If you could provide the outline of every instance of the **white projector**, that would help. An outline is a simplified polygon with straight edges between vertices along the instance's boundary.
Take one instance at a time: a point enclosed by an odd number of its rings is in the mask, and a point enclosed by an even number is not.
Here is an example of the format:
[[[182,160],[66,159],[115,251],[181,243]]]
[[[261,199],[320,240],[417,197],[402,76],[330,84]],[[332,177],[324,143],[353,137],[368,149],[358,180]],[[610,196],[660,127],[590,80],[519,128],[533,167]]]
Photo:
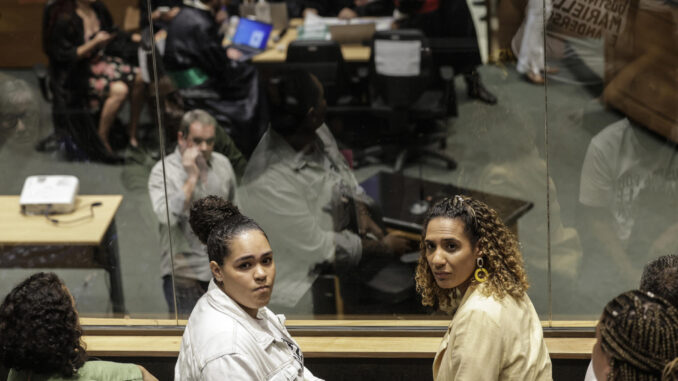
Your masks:
[[[36,176],[30,176],[25,180],[20,197],[21,212],[25,214],[44,214],[67,213],[72,212],[75,208],[75,202],[79,187],[79,182],[77,177],[68,175],[40,175]]]

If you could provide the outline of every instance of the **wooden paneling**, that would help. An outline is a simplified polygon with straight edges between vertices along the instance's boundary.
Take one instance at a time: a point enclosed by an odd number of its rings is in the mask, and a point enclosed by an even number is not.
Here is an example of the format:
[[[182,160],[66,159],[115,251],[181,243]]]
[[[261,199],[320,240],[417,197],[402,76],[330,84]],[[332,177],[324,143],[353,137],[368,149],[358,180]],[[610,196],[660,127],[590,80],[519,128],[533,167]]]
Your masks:
[[[304,336],[295,336],[306,358],[433,358],[441,341],[440,337],[364,337],[316,336],[312,337]],[[85,335],[84,338],[89,356],[102,356],[121,357],[125,356],[140,357],[177,357],[181,341],[180,335],[170,336],[125,336]],[[551,357],[555,359],[589,359],[595,339],[591,338],[546,338],[546,343]]]
[[[42,50],[41,32],[42,34],[42,13],[46,0],[0,0],[0,68],[25,68],[30,67],[37,63],[47,64],[47,59]],[[122,25],[127,6],[134,6],[138,5],[138,0],[104,0],[117,25]]]

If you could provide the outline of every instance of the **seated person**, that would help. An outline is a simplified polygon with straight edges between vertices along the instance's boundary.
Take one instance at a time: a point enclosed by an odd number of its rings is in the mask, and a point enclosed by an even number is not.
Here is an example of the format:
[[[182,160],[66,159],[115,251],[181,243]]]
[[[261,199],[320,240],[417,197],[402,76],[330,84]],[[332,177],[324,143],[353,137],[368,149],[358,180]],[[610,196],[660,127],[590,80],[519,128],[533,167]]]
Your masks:
[[[136,68],[120,56],[125,55],[132,41],[116,39],[118,35],[110,13],[102,1],[74,0],[58,0],[47,6],[45,38],[44,45],[50,61],[54,99],[53,104],[55,128],[66,129],[80,149],[92,151],[92,145],[97,146],[87,135],[88,125],[79,125],[70,117],[74,110],[88,110],[100,113],[97,134],[105,154],[112,155],[113,150],[109,142],[109,133],[118,112],[130,94],[129,144],[135,148],[138,144],[136,131],[143,104],[144,83]],[[131,49],[134,57],[137,49]]]
[[[310,13],[316,14],[323,17],[337,17],[343,19],[348,19],[365,16],[388,16],[392,14],[394,7],[391,0],[386,1],[380,0],[331,0],[327,1],[321,0],[302,0],[303,8],[304,6],[303,15]]]
[[[399,0],[398,5],[398,10],[407,16],[397,22],[399,28],[409,28],[421,30],[426,37],[430,39],[433,45],[441,45],[439,49],[433,46],[434,58],[437,64],[451,66],[454,70],[455,75],[463,74],[467,87],[467,93],[470,98],[479,100],[488,104],[498,103],[496,97],[486,89],[476,68],[482,64],[479,47],[474,24],[466,0]],[[457,46],[444,46],[453,44]]]
[[[650,292],[664,299],[678,309],[678,256],[674,255],[666,255],[658,258],[647,264],[643,270],[643,274],[640,283],[640,290],[646,292]],[[596,381],[592,361],[586,373],[585,381]]]
[[[194,110],[186,113],[183,117],[178,135],[178,144],[174,152],[166,157],[163,162],[159,161],[152,169],[148,182],[150,199],[160,227],[161,265],[163,280],[163,288],[170,313],[174,312],[175,290],[178,313],[188,314],[205,291],[211,278],[205,247],[193,233],[188,223],[189,207],[192,201],[209,195],[216,195],[235,202],[236,192],[236,176],[228,158],[221,154],[213,151],[217,127],[215,119],[203,110]],[[170,259],[170,236],[174,257]],[[165,205],[169,205],[169,221],[167,221],[167,209]]]
[[[337,273],[348,273],[363,281],[369,280],[385,263],[408,250],[408,241],[394,234],[385,235],[383,230],[371,219],[367,205],[370,201],[358,184],[350,168],[338,149],[332,133],[324,123],[325,102],[322,87],[316,78],[307,72],[291,71],[271,81],[268,100],[270,109],[271,125],[257,146],[246,169],[238,194],[241,210],[257,219],[266,232],[277,254],[278,285],[272,299],[273,304],[297,313],[312,312],[308,292],[321,271],[321,264],[334,265]],[[342,291],[348,309],[351,297]],[[369,232],[374,239],[366,238]],[[306,293],[307,298],[300,302]]]
[[[276,275],[275,257],[265,233],[255,221],[241,214],[233,204],[219,197],[209,196],[197,201],[191,206],[190,223],[195,233],[207,247],[210,268],[213,276],[208,291],[200,300],[191,314],[183,334],[180,351],[175,368],[175,380],[187,381],[208,380],[318,380],[304,365],[304,358],[299,346],[286,329],[284,316],[275,314],[266,307],[270,299]]]
[[[40,272],[31,276],[12,289],[0,307],[0,358],[3,366],[9,369],[8,381],[40,381],[77,380],[88,381],[92,380],[105,381],[158,381],[155,377],[139,365],[117,363],[106,361],[89,361],[82,337],[82,332],[74,300],[68,289],[56,274]]]
[[[217,119],[220,124],[233,139],[241,151],[250,152],[256,141],[257,135],[255,117],[258,101],[257,73],[255,68],[249,63],[236,61],[242,54],[237,50],[232,48],[224,49],[215,16],[221,5],[221,0],[193,0],[187,1],[167,27],[167,35],[163,60],[165,70],[180,91],[186,108],[191,109],[201,108],[206,110]]]
[[[423,224],[420,257],[415,277],[423,304],[441,309],[454,315],[433,362],[433,379],[441,381],[456,380],[552,380],[552,367],[539,318],[526,291],[529,286],[517,240],[500,219],[495,211],[482,202],[459,195],[437,201],[429,210]]]
[[[663,373],[673,377],[677,376],[674,359],[678,356],[678,309],[662,298],[646,291],[634,290],[623,293],[612,300],[605,306],[596,330],[596,341],[592,351],[592,361],[595,377],[599,380],[670,380],[671,378],[662,378]]]

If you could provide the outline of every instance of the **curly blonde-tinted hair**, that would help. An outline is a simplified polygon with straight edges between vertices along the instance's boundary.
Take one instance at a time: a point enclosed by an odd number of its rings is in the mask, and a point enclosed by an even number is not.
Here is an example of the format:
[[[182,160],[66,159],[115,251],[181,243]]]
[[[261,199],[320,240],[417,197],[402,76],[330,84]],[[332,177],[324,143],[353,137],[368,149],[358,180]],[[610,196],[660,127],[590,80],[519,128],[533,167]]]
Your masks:
[[[501,298],[508,295],[518,298],[524,295],[529,286],[524,268],[522,256],[518,248],[517,240],[500,219],[495,211],[484,203],[469,197],[457,195],[453,197],[443,199],[435,203],[429,211],[423,225],[421,241],[421,253],[415,275],[416,287],[422,298],[422,304],[428,306],[451,305],[451,290],[441,288],[437,285],[427,260],[424,242],[428,225],[430,221],[436,218],[460,219],[464,224],[464,230],[471,243],[472,247],[478,249],[484,262],[483,266],[489,273],[483,293]]]

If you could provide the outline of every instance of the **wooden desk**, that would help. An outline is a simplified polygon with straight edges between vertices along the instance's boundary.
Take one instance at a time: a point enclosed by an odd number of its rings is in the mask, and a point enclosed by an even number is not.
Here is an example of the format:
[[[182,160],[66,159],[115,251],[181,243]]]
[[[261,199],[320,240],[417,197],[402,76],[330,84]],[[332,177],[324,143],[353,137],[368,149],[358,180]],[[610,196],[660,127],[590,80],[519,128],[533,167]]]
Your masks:
[[[361,183],[366,192],[380,205],[384,215],[383,220],[387,226],[417,234],[421,233],[423,219],[426,214],[414,214],[409,210],[413,203],[419,200],[422,193],[425,199],[430,199],[429,206],[439,199],[459,194],[469,196],[485,203],[496,210],[499,216],[506,225],[517,237],[517,222],[519,218],[532,208],[533,204],[530,202],[459,187],[451,184],[443,184],[402,175],[398,173],[380,172]]]
[[[285,35],[281,40],[276,43],[269,43],[269,49],[262,53],[255,56],[252,61],[256,64],[273,64],[284,63],[286,59],[287,47],[291,42],[296,40],[298,34],[296,26],[301,24],[292,20]],[[346,62],[369,62],[371,51],[370,47],[357,44],[347,44],[341,46],[343,57]]]
[[[114,313],[124,313],[125,309],[119,260],[119,256],[114,217],[122,201],[122,195],[82,195],[77,198],[75,211],[69,214],[54,215],[50,216],[63,222],[55,225],[42,215],[27,216],[20,213],[19,196],[0,196],[0,268],[104,268],[110,275],[110,295]],[[102,205],[93,208],[93,217],[72,223],[67,222],[90,215],[90,204],[101,201]]]

